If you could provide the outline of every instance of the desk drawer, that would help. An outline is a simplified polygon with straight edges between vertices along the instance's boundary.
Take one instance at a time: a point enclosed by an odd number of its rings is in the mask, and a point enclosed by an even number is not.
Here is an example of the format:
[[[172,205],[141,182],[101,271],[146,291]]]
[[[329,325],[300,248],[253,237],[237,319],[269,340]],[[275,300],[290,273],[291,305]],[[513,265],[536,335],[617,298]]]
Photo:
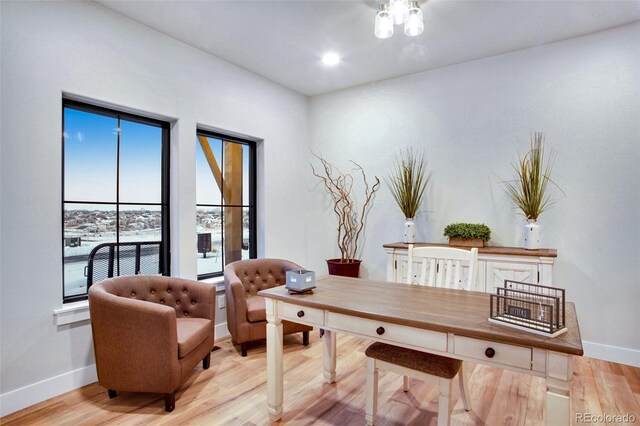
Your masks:
[[[532,349],[528,347],[499,343],[460,336],[454,336],[454,354],[472,358],[482,361],[486,361],[524,369],[531,370],[532,366]]]
[[[327,327],[332,329],[355,333],[373,338],[380,341],[403,343],[435,350],[443,352],[447,352],[447,334],[429,330],[421,329],[390,323],[355,317],[329,312],[327,318]]]
[[[322,310],[312,308],[284,303],[279,303],[279,316],[283,319],[291,320],[293,322],[319,326],[324,325],[324,311]]]

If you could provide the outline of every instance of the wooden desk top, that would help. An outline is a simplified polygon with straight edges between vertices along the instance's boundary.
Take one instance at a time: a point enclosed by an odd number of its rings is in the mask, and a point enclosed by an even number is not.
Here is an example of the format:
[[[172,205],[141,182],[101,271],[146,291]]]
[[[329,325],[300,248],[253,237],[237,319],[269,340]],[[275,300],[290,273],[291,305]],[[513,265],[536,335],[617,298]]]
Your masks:
[[[324,276],[316,280],[316,287],[312,294],[300,295],[292,295],[282,286],[260,291],[258,295],[295,304],[349,315],[419,328],[451,333],[498,342],[510,343],[546,349],[568,354],[583,355],[583,350],[574,303],[566,302],[566,312],[567,332],[555,338],[545,337],[490,323],[488,320],[490,308],[489,293],[455,290],[388,282],[359,279],[335,276]]]
[[[539,257],[551,257],[553,258],[557,257],[557,249],[543,248],[532,250],[516,247],[484,246],[486,247],[478,248],[478,254],[512,255]],[[465,249],[469,250],[471,248],[467,247],[449,246],[448,244],[430,243],[415,243],[414,247],[452,247]],[[397,243],[390,243],[382,245],[384,248],[407,249],[409,244],[399,242]]]

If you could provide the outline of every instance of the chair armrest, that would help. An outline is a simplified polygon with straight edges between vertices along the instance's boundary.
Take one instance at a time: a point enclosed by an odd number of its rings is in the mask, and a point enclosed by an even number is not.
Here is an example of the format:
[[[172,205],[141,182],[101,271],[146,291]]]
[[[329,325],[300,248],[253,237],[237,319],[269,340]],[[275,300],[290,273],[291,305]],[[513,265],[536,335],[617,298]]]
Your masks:
[[[111,389],[130,391],[144,390],[166,393],[171,392],[179,386],[181,375],[178,359],[176,312],[172,307],[150,302],[117,296],[91,287],[89,294],[89,305],[97,368],[100,384]],[[161,369],[164,374],[157,374]]]
[[[225,294],[227,302],[226,310],[227,316],[227,325],[231,334],[235,339],[238,335],[238,325],[247,322],[246,290],[240,280],[233,271],[225,270]]]

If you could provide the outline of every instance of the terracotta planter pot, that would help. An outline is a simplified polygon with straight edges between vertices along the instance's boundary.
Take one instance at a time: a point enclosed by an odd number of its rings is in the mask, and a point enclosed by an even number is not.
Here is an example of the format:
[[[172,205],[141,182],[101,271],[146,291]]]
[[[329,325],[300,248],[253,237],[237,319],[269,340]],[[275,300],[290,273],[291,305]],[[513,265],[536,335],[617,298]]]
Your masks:
[[[484,240],[479,238],[469,239],[465,239],[457,237],[449,237],[449,246],[472,247],[484,247]]]
[[[358,278],[360,265],[362,261],[360,260],[355,260],[348,262],[342,262],[341,259],[328,259],[326,261],[328,266],[328,270],[330,275],[334,275]]]

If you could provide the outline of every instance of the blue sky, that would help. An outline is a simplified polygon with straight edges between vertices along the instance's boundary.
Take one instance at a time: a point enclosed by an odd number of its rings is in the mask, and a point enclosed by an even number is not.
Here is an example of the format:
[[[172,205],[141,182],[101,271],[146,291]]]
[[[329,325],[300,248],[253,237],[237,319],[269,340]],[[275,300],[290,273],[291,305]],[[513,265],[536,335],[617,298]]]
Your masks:
[[[65,108],[65,200],[116,202],[117,140],[117,119],[96,114]],[[161,203],[161,164],[162,130],[158,127],[120,120],[120,202]]]
[[[117,145],[118,119],[65,107],[65,200],[81,201],[116,202]],[[161,165],[162,131],[159,127],[120,120],[120,201],[138,203],[161,203]],[[198,204],[221,204],[221,195],[197,138],[193,137],[196,144],[196,199]],[[249,146],[243,146],[243,204],[249,205]],[[208,138],[210,145],[219,165],[223,167],[222,160],[222,149],[223,143],[220,139]]]

